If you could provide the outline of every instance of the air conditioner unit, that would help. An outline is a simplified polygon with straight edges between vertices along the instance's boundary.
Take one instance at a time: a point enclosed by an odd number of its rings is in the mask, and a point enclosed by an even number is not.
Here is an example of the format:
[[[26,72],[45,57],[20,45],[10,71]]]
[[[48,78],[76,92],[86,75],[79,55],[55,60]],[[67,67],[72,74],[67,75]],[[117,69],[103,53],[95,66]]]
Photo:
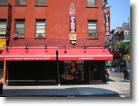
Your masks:
[[[44,37],[46,35],[43,33],[38,33],[37,32],[36,37]]]

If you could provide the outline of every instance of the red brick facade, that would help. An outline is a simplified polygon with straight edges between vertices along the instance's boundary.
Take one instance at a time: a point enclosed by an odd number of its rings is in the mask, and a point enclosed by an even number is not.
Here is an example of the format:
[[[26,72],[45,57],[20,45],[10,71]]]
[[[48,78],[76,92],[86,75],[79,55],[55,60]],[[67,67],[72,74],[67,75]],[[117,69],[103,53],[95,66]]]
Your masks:
[[[71,3],[73,3],[76,11],[76,25],[77,43],[77,47],[80,47],[84,45],[94,47],[103,47],[104,45],[104,17],[102,8],[103,6],[103,0],[96,0],[96,7],[87,7],[87,0],[45,0],[47,1],[45,6],[37,6],[35,2],[37,0],[26,0],[26,5],[20,5],[20,6],[15,4],[15,0],[11,0],[12,8],[12,22],[11,31],[10,42],[10,46],[26,46],[27,43],[30,46],[45,46],[47,43],[47,46],[66,46],[73,47],[70,43],[69,37],[70,27],[70,21],[69,16],[70,18],[69,10]],[[24,38],[17,39],[13,39],[15,23],[15,19],[25,19],[25,33]],[[45,38],[35,38],[35,25],[36,19],[46,19],[46,34]],[[88,20],[96,20],[97,22],[98,33],[98,37],[92,38],[88,38]],[[8,15],[8,6],[0,6],[0,19],[7,19]]]

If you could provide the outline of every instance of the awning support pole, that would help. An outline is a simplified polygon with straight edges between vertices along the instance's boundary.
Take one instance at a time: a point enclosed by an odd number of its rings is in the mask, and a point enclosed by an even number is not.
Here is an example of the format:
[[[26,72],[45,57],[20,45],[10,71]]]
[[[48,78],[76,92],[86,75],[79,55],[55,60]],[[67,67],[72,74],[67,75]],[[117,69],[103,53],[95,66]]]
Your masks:
[[[6,60],[4,58],[4,66],[3,79],[3,84],[6,84]]]
[[[58,77],[58,85],[60,85],[60,75],[59,68],[58,55],[58,48],[56,48],[56,59],[57,67],[57,71],[58,75],[57,73]]]

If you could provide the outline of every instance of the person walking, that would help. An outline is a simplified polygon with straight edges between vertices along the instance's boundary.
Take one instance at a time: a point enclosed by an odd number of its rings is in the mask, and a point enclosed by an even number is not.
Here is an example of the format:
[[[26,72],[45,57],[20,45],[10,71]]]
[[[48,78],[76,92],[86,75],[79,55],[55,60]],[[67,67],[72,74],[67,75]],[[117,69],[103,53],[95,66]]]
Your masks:
[[[108,83],[109,80],[109,76],[110,70],[109,72],[109,67],[107,65],[105,73],[106,75],[106,79]]]

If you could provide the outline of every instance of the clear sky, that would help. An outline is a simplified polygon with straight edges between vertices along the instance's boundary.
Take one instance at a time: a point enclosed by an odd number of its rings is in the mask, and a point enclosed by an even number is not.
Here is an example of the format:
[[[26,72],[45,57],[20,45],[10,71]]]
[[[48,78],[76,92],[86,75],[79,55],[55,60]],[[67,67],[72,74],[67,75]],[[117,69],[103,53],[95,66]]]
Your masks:
[[[110,21],[111,19],[110,24],[111,30],[114,29],[119,26],[119,27],[123,25],[122,24],[123,22],[127,22],[129,17],[130,17],[130,0],[108,0],[108,6],[112,6],[110,8]]]

